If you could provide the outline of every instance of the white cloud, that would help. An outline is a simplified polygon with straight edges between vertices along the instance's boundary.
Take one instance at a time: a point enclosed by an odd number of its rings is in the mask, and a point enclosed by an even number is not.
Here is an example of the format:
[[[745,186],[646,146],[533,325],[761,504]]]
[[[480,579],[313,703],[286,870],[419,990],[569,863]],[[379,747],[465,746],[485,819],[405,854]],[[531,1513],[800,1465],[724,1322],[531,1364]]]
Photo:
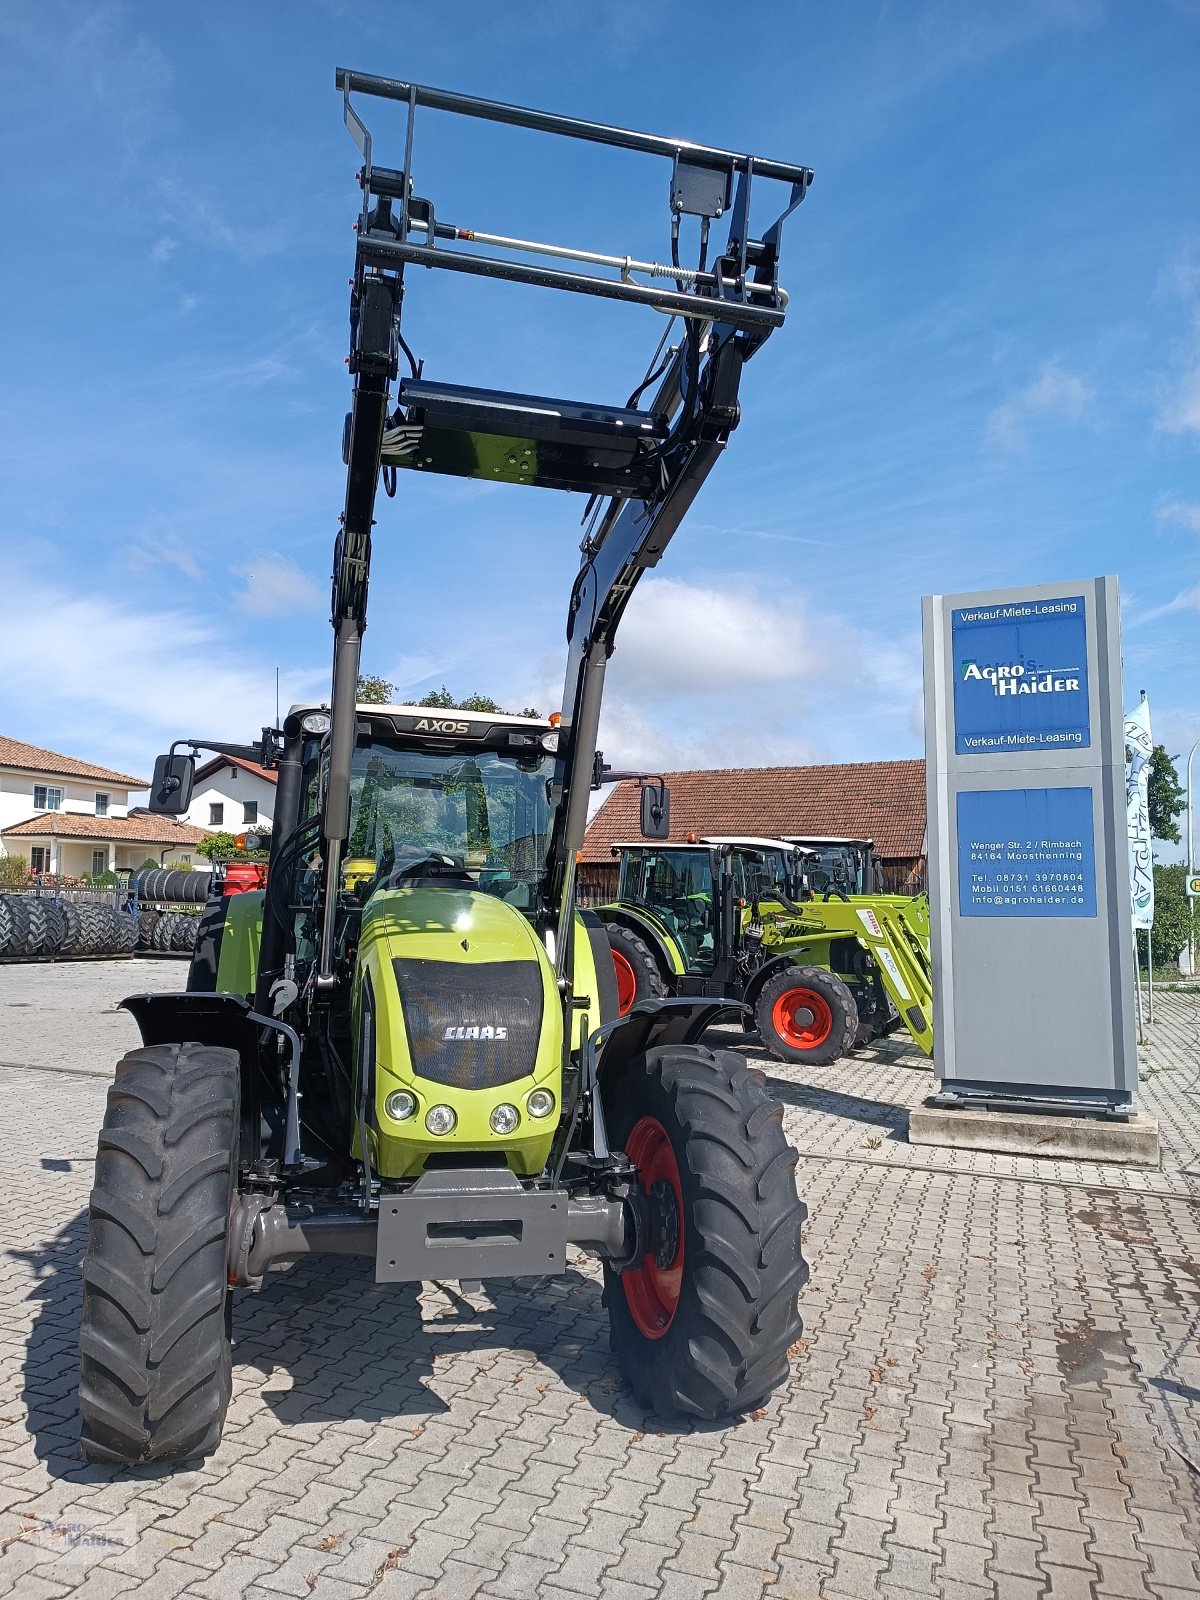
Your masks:
[[[651,768],[746,766],[894,757],[920,743],[921,654],[918,638],[868,636],[846,619],[812,611],[798,585],[784,576],[768,591],[743,577],[706,584],[652,576],[643,581],[631,602],[609,670],[600,742],[613,765]]]
[[[1156,514],[1160,522],[1178,524],[1200,534],[1200,503],[1188,503],[1176,500],[1161,504]]]
[[[157,566],[165,566],[196,582],[203,580],[204,572],[195,552],[177,535],[158,531],[152,527],[141,533],[137,542],[126,551],[126,563],[135,570],[145,570]]]
[[[1181,591],[1170,601],[1134,617],[1131,621],[1126,623],[1126,627],[1139,627],[1165,616],[1182,611],[1200,611],[1200,584]]]
[[[178,240],[168,235],[164,235],[158,239],[151,251],[150,259],[153,264],[159,265],[167,262],[178,247]]]
[[[1084,421],[1095,394],[1079,376],[1065,369],[1054,360],[1045,363],[1035,379],[991,412],[988,419],[987,434],[990,443],[1005,448],[1019,447],[1025,443],[1029,426],[1039,423],[1077,424]]]
[[[646,578],[631,602],[620,629],[614,661],[622,683],[655,695],[708,698],[718,684],[729,690],[797,680],[811,672],[812,660],[804,626],[785,601],[766,601],[755,585],[736,578],[718,588],[665,577]]]
[[[238,608],[249,615],[262,616],[282,615],[295,611],[308,611],[319,606],[325,600],[325,590],[289,558],[272,552],[264,553],[233,569],[234,575],[242,580],[242,588],[234,592],[233,599]]]
[[[1162,382],[1155,425],[1159,430],[1173,435],[1192,434],[1200,436],[1200,250],[1190,247],[1177,254],[1166,266],[1159,287],[1168,296],[1182,302],[1187,309],[1188,329],[1180,341],[1176,355],[1175,376]]]
[[[169,611],[47,588],[39,582],[37,611],[11,610],[0,633],[0,673],[5,684],[5,734],[148,777],[155,752],[179,737],[249,738],[274,717],[274,664],[231,650],[217,629],[187,610]],[[285,668],[280,679],[284,704],[322,692],[327,668]],[[53,637],[47,636],[47,617],[54,618]]]
[[[1190,434],[1200,435],[1200,329],[1195,338],[1195,352],[1190,362],[1179,376],[1167,387],[1156,418],[1156,426],[1162,431],[1173,435]]]

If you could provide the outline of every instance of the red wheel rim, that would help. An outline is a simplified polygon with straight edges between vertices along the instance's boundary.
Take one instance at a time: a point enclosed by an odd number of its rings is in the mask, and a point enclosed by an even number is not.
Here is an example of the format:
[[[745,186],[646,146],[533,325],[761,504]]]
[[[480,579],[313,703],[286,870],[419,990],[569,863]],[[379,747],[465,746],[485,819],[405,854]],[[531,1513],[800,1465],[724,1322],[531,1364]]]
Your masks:
[[[647,1192],[659,1181],[667,1181],[674,1191],[680,1222],[680,1238],[674,1261],[667,1268],[659,1267],[650,1254],[644,1255],[642,1267],[626,1269],[621,1278],[629,1310],[638,1329],[646,1338],[655,1340],[664,1336],[671,1326],[679,1303],[684,1263],[683,1202],[678,1164],[667,1133],[657,1118],[646,1116],[637,1122],[625,1141],[626,1154],[637,1169],[641,1186]]]
[[[778,1037],[789,1046],[799,1049],[810,1049],[820,1045],[828,1039],[833,1029],[833,1015],[831,1007],[824,997],[813,990],[798,988],[786,991],[775,1001],[772,1013],[772,1023]],[[797,1015],[798,1011],[811,1013],[809,1020]]]
[[[612,956],[617,986],[619,1015],[624,1016],[629,1012],[637,998],[637,984],[636,975],[630,962],[623,954],[614,948],[612,952]]]

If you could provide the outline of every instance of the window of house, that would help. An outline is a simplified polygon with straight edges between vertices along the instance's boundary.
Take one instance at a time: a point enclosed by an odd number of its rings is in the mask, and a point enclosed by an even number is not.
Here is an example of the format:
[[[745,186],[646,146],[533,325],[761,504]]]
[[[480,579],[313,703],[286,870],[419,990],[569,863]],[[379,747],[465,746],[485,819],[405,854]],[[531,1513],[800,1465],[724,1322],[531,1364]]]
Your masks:
[[[32,872],[49,872],[49,849],[45,847],[34,847],[30,850]]]
[[[102,849],[93,849],[92,854],[92,862],[91,871],[93,876],[99,876],[107,871],[107,852]]]
[[[57,811],[61,809],[63,798],[63,791],[61,787],[34,785],[34,804],[35,810],[42,810]]]
[[[97,792],[95,796],[95,814],[99,817],[107,817],[109,809],[109,794]]]
[[[224,818],[224,808],[223,803],[210,803],[209,810],[210,814],[209,819],[209,826],[222,825]]]
[[[258,804],[254,801],[248,801],[243,804],[243,823],[248,825],[257,823],[258,819]]]
[[[192,857],[190,853],[183,853],[178,856],[177,860],[180,865],[192,865]]]

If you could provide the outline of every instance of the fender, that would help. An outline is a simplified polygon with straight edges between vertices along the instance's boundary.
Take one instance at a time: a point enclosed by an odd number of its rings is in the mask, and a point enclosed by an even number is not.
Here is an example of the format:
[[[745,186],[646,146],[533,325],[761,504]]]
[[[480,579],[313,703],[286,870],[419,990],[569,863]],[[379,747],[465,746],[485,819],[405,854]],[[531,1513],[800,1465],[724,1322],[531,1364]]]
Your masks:
[[[656,998],[638,1002],[625,1016],[617,1019],[599,1049],[597,1076],[601,1082],[614,1077],[625,1062],[655,1046],[670,1044],[697,1044],[720,1017],[748,1010],[743,1004],[723,999],[701,998]]]
[[[777,954],[757,968],[747,981],[744,991],[744,999],[748,1009],[752,1010],[757,1001],[759,993],[768,980],[783,969],[808,963],[808,948],[802,944],[794,944],[781,954]],[[813,961],[813,965],[826,965],[821,961]]]
[[[687,964],[677,943],[662,925],[648,913],[622,902],[595,908],[595,913],[601,920],[622,926],[643,939],[653,954],[665,981],[669,983],[687,972]]]

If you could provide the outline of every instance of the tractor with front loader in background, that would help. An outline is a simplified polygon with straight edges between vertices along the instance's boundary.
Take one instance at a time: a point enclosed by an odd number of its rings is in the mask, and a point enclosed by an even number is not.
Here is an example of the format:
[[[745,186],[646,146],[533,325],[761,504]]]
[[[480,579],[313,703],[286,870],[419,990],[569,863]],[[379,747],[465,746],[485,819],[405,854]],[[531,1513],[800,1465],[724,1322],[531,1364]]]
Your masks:
[[[597,733],[605,670],[622,614],[642,573],[656,565],[738,422],[742,368],[786,317],[778,270],[783,223],[811,182],[809,168],[341,70],[345,120],[362,153],[349,365],[355,384],[343,441],[348,487],[334,554],[332,688],[327,702],[298,706],[243,753],[278,773],[275,819],[266,889],[215,897],[205,912],[186,992],[128,998],[144,1044],[118,1063],[100,1137],[83,1279],[80,1403],[85,1454],[118,1463],[204,1454],[218,1443],[231,1390],[233,1294],[265,1286],[272,1269],[321,1251],[367,1258],[379,1283],[562,1273],[570,1244],[600,1256],[612,1346],[633,1393],[658,1413],[710,1419],[752,1410],[785,1378],[805,1275],[794,1154],[762,1075],[700,1040],[724,1003],[699,995],[651,999],[620,1015],[603,926],[577,908],[575,870],[592,788],[604,780]],[[569,597],[565,688],[560,721],[356,703],[378,483],[391,494],[406,471],[575,490],[587,496],[581,562]],[[447,221],[412,180],[415,123],[426,108],[665,159],[669,169],[670,261],[654,261],[479,231]],[[429,380],[400,332],[407,269],[418,266],[597,296],[667,314],[658,351],[625,405],[593,404]],[[156,764],[152,808],[185,811],[202,739],[182,739]],[[402,168],[380,166],[359,108],[364,94],[398,104],[407,122]],[[751,198],[782,183],[782,202],[762,226]],[[644,826],[656,838],[667,820],[648,786]],[[699,237],[695,266],[681,263],[682,230]]]
[[[817,851],[789,840],[747,836],[691,837],[692,843],[615,843],[611,849],[621,860],[617,901],[595,908],[608,930],[621,1010],[627,1013],[652,997],[693,995],[728,999],[747,1029],[756,1028],[764,1046],[784,1062],[825,1065],[858,1046],[903,1026],[926,1055],[932,1052],[932,1000],[928,905],[923,899],[816,888],[829,876]]]

